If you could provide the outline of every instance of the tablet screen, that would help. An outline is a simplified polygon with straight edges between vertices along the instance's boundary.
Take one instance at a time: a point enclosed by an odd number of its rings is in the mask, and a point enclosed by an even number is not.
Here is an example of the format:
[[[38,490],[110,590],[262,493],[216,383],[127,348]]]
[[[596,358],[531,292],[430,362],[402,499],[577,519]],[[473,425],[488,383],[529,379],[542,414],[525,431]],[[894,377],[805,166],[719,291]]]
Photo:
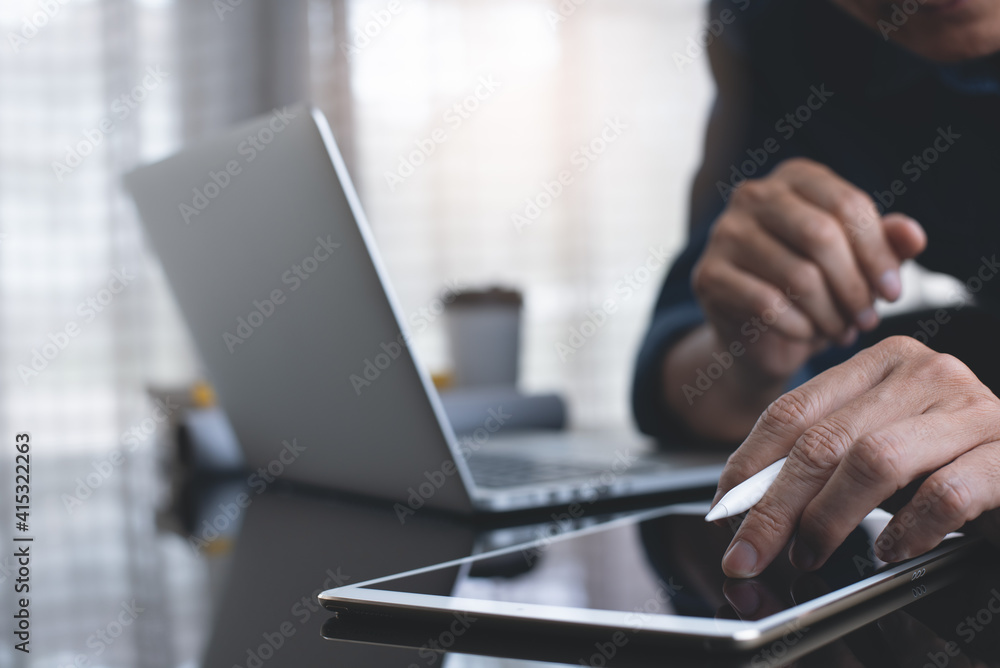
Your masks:
[[[703,514],[671,513],[635,522],[615,523],[603,529],[549,539],[501,554],[481,557],[455,566],[373,584],[371,588],[404,592],[523,604],[539,604],[626,612],[634,616],[637,623],[643,614],[666,614],[713,619],[759,620],[874,575],[887,564],[875,558],[872,545],[889,519],[886,513],[873,514],[860,525],[821,569],[807,574],[796,570],[789,562],[786,549],[760,576],[747,580],[728,579],[721,570],[721,559],[731,540],[736,525],[722,527],[704,521]]]

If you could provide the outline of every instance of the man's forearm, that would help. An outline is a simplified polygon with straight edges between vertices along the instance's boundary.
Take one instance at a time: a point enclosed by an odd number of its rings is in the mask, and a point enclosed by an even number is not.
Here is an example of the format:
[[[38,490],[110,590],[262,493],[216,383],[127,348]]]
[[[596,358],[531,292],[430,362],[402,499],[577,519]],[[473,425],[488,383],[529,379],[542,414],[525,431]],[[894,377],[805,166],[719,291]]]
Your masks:
[[[724,368],[712,354],[722,355],[726,354],[726,346],[720,343],[712,328],[705,324],[688,333],[670,349],[663,364],[662,379],[667,408],[695,433],[709,439],[736,443],[742,441],[751,430],[759,416],[770,403],[783,393],[786,381],[782,379],[764,379],[750,372],[738,358],[729,368]],[[722,369],[721,376],[714,367]]]

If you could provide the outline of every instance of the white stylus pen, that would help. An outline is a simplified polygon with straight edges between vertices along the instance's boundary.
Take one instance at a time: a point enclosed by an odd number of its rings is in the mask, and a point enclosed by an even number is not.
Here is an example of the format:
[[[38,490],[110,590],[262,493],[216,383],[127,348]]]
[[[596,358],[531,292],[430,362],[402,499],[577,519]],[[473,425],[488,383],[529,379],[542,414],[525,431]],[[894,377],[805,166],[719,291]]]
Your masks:
[[[706,521],[713,521],[734,516],[744,512],[758,503],[775,480],[788,457],[784,457],[737,485],[724,495],[705,517]]]

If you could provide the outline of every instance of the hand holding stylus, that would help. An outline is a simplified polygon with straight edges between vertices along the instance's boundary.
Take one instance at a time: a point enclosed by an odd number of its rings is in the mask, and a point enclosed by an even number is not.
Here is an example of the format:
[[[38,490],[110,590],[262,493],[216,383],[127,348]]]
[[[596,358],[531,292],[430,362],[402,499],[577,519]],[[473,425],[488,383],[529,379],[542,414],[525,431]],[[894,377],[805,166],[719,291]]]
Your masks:
[[[784,457],[737,485],[715,503],[705,519],[710,522],[727,518],[743,513],[755,505],[763,496],[777,477],[788,457]]]
[[[869,512],[916,479],[927,476],[912,498],[896,514],[875,543],[876,554],[888,563],[902,560],[932,549],[950,532],[961,529],[970,522],[995,522],[1000,500],[1000,401],[959,359],[934,352],[910,337],[891,337],[780,397],[765,411],[745,441],[730,458],[722,474],[713,506],[735,487],[770,466],[779,468],[772,484],[748,513],[722,561],[723,570],[731,577],[753,577],[762,571],[794,536],[790,559],[801,570],[816,570]]]

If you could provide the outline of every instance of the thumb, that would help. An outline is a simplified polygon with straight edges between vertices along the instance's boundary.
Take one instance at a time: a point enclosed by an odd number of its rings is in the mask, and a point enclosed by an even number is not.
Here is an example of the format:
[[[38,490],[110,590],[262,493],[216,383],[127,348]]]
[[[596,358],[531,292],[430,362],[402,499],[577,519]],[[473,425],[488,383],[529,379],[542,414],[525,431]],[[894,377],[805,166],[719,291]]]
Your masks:
[[[887,239],[900,261],[911,259],[923,252],[927,244],[927,237],[922,227],[913,219],[903,214],[897,213],[889,213],[883,219],[883,226]]]

